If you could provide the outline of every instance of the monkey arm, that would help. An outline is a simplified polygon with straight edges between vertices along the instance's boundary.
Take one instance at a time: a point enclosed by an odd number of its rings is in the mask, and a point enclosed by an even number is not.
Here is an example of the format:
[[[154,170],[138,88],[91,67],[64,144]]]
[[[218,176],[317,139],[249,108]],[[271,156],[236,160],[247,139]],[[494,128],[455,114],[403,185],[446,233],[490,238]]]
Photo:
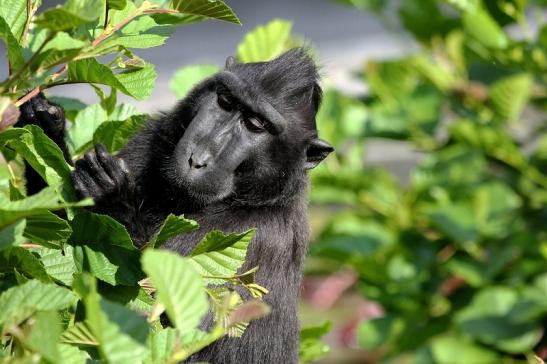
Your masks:
[[[125,226],[137,245],[143,245],[147,239],[139,212],[135,183],[125,162],[120,158],[110,155],[102,145],[97,145],[94,151],[86,153],[83,158],[75,162],[75,169],[72,175],[72,179],[76,193],[81,198],[89,197],[94,199],[96,205],[91,209],[95,212],[109,215],[117,220]],[[73,165],[65,140],[65,128],[66,122],[63,108],[47,100],[44,95],[41,93],[21,106],[21,116],[15,126],[20,127],[27,125],[37,125],[43,130],[45,134],[57,144],[69,164]],[[25,169],[27,191],[29,195],[36,193],[47,185],[38,173],[27,165]]]
[[[93,151],[85,153],[84,157],[76,161],[74,170],[71,177],[77,194],[80,198],[92,197],[96,205],[91,209],[95,212],[111,216],[125,226],[137,246],[142,246],[148,239],[140,211],[140,205],[135,180],[127,164],[122,158],[109,154],[103,144],[98,144]]]
[[[27,125],[36,125],[40,127],[48,137],[54,141],[61,150],[66,161],[72,165],[72,161],[64,138],[65,134],[65,125],[66,123],[63,109],[59,105],[49,102],[42,93],[41,93],[20,106],[21,115],[18,121],[15,125],[17,127],[23,127]],[[45,182],[37,172],[25,163],[25,176],[27,183],[27,193],[31,195],[36,193],[46,186]]]

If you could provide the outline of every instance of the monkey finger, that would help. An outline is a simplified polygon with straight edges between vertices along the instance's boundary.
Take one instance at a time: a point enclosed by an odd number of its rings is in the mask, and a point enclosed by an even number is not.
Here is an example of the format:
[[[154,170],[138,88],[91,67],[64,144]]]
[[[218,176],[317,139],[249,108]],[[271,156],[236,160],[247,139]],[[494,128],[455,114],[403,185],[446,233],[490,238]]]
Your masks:
[[[81,165],[86,162],[80,160],[76,162],[76,168],[71,175],[72,182],[76,193],[79,198],[84,198],[91,197],[95,199],[100,196],[100,190],[85,168]]]
[[[127,165],[127,164],[124,159],[120,158],[118,158],[118,164],[120,168],[120,169],[123,173],[125,178],[125,182],[128,189],[132,190],[135,186],[135,182]]]
[[[88,171],[96,183],[98,185],[107,191],[112,191],[115,186],[115,182],[112,180],[98,160],[96,153],[90,152],[84,154],[84,159],[87,164],[86,166]]]
[[[103,144],[96,144],[95,148],[97,159],[105,171],[114,182],[115,185],[119,188],[125,185],[126,181],[126,178],[117,161],[119,159],[111,155],[110,155]]]
[[[23,104],[20,106],[21,116],[17,126],[22,127],[29,124],[35,124],[36,122],[36,116],[32,107],[31,101],[27,101],[27,102]]]

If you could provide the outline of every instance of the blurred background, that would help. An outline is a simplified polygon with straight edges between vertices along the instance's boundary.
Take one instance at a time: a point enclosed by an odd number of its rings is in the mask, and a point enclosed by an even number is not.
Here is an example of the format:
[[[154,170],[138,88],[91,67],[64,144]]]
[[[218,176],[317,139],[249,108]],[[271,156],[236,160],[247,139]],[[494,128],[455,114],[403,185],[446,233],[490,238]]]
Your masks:
[[[239,44],[250,31],[258,45],[263,38],[286,49],[297,44],[310,45],[321,67],[325,97],[317,120],[321,137],[335,144],[336,152],[312,173],[310,212],[313,238],[302,291],[301,317],[303,325],[301,356],[307,361],[326,363],[438,363],[442,364],[541,363],[547,358],[547,117],[547,2],[543,0],[285,0],[269,1],[227,0],[244,24],[240,27],[222,22],[207,22],[178,28],[166,46],[136,53],[157,66],[158,80],[153,96],[143,102],[125,99],[148,114],[169,108],[188,90],[183,79],[197,69],[179,68],[199,64],[222,66],[226,56],[236,54]],[[52,95],[76,97],[87,103],[97,102],[96,94],[87,86],[69,85],[52,89]]]

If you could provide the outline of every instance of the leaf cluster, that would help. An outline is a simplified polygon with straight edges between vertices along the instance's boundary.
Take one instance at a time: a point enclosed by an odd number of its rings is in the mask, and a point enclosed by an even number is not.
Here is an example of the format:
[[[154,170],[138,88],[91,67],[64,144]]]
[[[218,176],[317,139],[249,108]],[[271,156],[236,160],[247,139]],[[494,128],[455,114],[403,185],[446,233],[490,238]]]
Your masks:
[[[267,314],[269,309],[260,299],[268,290],[254,282],[254,271],[239,272],[255,230],[234,234],[211,231],[200,240],[188,258],[158,248],[172,237],[198,228],[198,224],[181,216],[169,215],[159,229],[142,250],[137,249],[124,226],[108,216],[91,213],[80,208],[93,204],[92,200],[76,201],[70,181],[71,169],[58,146],[36,125],[12,128],[19,115],[18,106],[40,91],[63,84],[86,83],[93,87],[101,102],[88,106],[73,98],[50,98],[64,108],[71,125],[66,139],[72,158],[76,159],[96,143],[104,143],[111,152],[117,152],[143,124],[147,117],[131,106],[115,102],[118,91],[140,100],[150,95],[156,77],[154,67],[133,53],[132,48],[147,48],[162,45],[176,26],[209,19],[240,23],[226,3],[219,0],[159,1],[96,0],[92,1],[69,0],[63,5],[38,11],[41,1],[0,0],[0,36],[8,47],[9,77],[0,83],[0,150],[2,158],[0,165],[0,301],[1,361],[7,363],[33,362],[50,363],[84,363],[94,361],[109,363],[177,363],[225,335],[240,336],[249,321]],[[33,195],[27,195],[23,171],[25,164],[43,178],[48,187]],[[205,313],[214,312],[214,325],[206,331],[199,328]],[[164,313],[173,327],[164,327],[159,319]],[[252,300],[244,300],[239,292],[248,292]]]
[[[361,346],[384,360],[406,360],[419,363],[507,363],[531,361],[546,346],[547,294],[547,151],[546,118],[547,24],[539,22],[537,33],[530,30],[530,21],[540,19],[546,3],[529,1],[433,0],[381,1],[353,0],[344,3],[375,13],[414,39],[418,50],[398,59],[368,61],[356,76],[370,91],[362,97],[349,97],[333,89],[326,92],[318,120],[322,136],[336,144],[337,154],[313,173],[312,199],[317,203],[337,206],[311,250],[310,274],[327,274],[343,265],[359,273],[357,289],[367,298],[381,304],[385,312],[384,317],[363,321],[356,335]],[[410,169],[408,173],[363,161],[369,147],[381,138],[386,148],[404,147]]]

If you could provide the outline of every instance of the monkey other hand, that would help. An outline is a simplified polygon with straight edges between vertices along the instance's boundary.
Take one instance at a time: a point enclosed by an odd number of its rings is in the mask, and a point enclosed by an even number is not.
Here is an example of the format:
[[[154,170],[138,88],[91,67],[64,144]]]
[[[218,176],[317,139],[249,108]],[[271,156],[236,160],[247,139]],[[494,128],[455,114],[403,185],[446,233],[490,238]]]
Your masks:
[[[63,108],[56,104],[49,102],[41,92],[39,94],[20,106],[21,115],[18,122],[15,126],[19,127],[23,127],[26,125],[36,125],[42,128],[46,135],[56,142],[63,141],[65,130],[65,118]]]
[[[120,211],[120,206],[133,207],[135,190],[135,183],[127,166],[123,159],[110,155],[103,144],[97,144],[94,151],[87,152],[82,159],[78,160],[75,164],[75,169],[71,175],[74,187],[78,197],[83,198],[92,197],[95,202],[95,211],[102,213],[107,213],[112,209]]]

